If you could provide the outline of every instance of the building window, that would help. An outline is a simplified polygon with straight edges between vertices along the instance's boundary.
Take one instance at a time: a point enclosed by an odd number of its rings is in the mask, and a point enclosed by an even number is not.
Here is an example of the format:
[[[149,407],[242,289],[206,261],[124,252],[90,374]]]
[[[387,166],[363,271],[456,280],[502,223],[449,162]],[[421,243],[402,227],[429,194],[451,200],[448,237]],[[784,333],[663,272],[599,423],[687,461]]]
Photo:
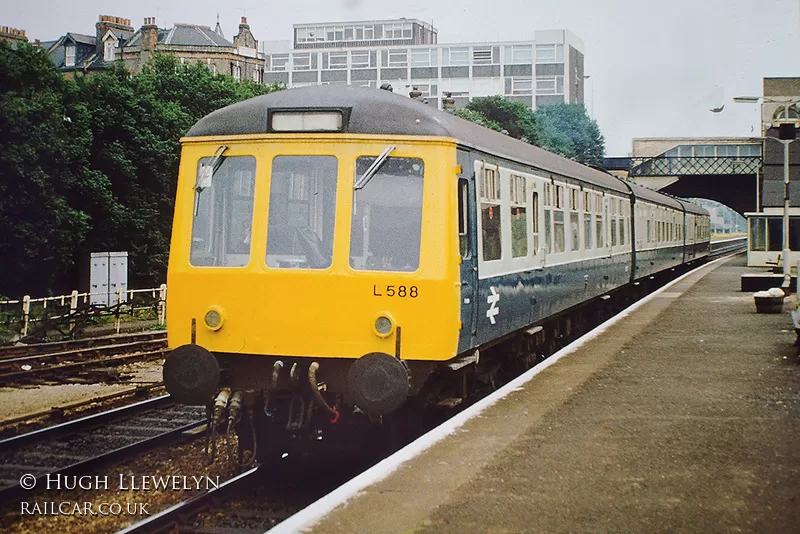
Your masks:
[[[347,52],[332,52],[330,53],[323,53],[322,59],[323,63],[322,62],[323,68],[334,69],[332,70],[341,69],[347,69]]]
[[[303,70],[311,70],[311,62],[310,53],[304,54],[292,54],[292,69],[296,71]]]
[[[231,73],[234,79],[236,80],[240,80],[241,78],[241,67],[238,65],[232,63],[231,66]]]
[[[75,66],[76,56],[76,47],[73,45],[66,46],[66,53],[65,66],[70,67]]]
[[[289,54],[278,54],[270,56],[270,71],[286,71],[289,59]]]
[[[563,50],[563,45],[548,44],[546,45],[536,45],[536,63],[564,63]]]
[[[437,66],[437,49],[412,49],[411,54],[411,67],[426,67]]]
[[[539,95],[564,94],[564,76],[559,75],[557,76],[538,76],[536,79],[536,93]]]
[[[352,51],[351,54],[351,67],[355,69],[360,68],[369,68],[375,66],[375,61],[372,59],[374,52],[373,53],[366,51]]]
[[[516,45],[512,46],[506,47],[506,55],[505,62],[508,64],[529,64],[533,63],[533,48],[529,45]]]
[[[469,49],[465,47],[461,48],[442,48],[442,66],[469,66]]]
[[[511,94],[518,95],[532,95],[532,78],[511,78]]]
[[[485,65],[497,63],[497,61],[494,61],[493,55],[493,51],[492,47],[475,47],[472,54],[473,60],[473,65]]]
[[[113,40],[109,39],[104,44],[104,61],[111,62],[115,60],[115,44]]]
[[[408,64],[408,54],[407,50],[401,50],[398,49],[394,50],[388,50],[388,63],[384,66],[393,67],[406,67]]]

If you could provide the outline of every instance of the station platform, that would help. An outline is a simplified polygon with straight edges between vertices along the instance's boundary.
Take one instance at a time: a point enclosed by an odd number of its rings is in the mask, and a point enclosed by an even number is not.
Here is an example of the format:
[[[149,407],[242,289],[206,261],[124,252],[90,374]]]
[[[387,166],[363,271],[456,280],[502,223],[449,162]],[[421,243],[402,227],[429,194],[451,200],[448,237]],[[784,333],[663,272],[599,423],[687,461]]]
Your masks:
[[[747,271],[743,255],[705,265],[650,298],[574,350],[567,346],[559,360],[534,373],[534,377],[458,425],[450,434],[402,459],[398,467],[373,467],[387,472],[372,475],[375,482],[344,492],[335,504],[316,503],[274,530],[324,533],[600,532],[800,532],[800,366],[787,302],[782,314],[757,314],[751,294],[740,292],[739,279]],[[325,508],[324,517],[314,518],[314,506]]]

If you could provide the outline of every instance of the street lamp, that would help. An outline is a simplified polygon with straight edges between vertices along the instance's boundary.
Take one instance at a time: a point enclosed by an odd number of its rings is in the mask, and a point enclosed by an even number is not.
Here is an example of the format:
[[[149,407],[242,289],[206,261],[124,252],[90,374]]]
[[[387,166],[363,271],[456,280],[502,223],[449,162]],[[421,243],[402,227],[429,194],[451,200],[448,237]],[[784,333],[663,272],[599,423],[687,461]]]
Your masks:
[[[592,81],[592,85],[591,98],[590,96],[591,102],[591,111],[589,114],[591,118],[595,118],[593,117],[594,107],[594,98],[593,87],[593,83]],[[587,80],[591,78],[591,75],[584,75],[582,79]]]
[[[790,251],[790,218],[789,214],[790,204],[790,193],[789,189],[790,175],[789,145],[796,140],[796,127],[790,117],[790,111],[795,102],[790,99],[774,99],[750,96],[740,96],[733,99],[737,103],[780,103],[784,105],[784,117],[778,121],[779,133],[778,138],[766,136],[762,124],[762,139],[770,139],[780,142],[784,148],[784,160],[783,164],[784,176],[784,202],[782,222],[783,231],[782,248],[784,287],[790,287],[791,273],[791,263],[789,259]],[[776,123],[770,121],[770,125]]]

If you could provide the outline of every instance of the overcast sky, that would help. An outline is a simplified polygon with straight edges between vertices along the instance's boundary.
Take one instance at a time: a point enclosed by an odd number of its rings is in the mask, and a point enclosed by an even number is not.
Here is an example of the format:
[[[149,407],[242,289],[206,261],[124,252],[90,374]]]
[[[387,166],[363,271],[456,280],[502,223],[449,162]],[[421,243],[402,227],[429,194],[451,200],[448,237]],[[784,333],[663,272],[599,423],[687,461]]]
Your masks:
[[[159,27],[166,28],[177,22],[214,26],[218,14],[226,38],[237,34],[240,17],[245,15],[257,40],[292,39],[292,24],[411,17],[434,23],[440,43],[533,40],[535,30],[568,28],[584,41],[586,81],[586,104],[606,139],[606,156],[628,156],[633,137],[689,136],[758,136],[758,104],[733,104],[732,96],[761,94],[762,77],[800,76],[800,0],[528,0],[468,0],[439,2],[408,0],[404,2],[380,0],[295,0],[279,2],[188,0],[142,0],[135,2],[84,0],[73,2],[46,0],[31,3],[1,0],[0,24],[26,30],[29,39],[53,40],[69,31],[93,35],[98,14],[129,18],[138,30],[145,17],[156,16]],[[708,109],[724,104],[724,112],[713,114]]]

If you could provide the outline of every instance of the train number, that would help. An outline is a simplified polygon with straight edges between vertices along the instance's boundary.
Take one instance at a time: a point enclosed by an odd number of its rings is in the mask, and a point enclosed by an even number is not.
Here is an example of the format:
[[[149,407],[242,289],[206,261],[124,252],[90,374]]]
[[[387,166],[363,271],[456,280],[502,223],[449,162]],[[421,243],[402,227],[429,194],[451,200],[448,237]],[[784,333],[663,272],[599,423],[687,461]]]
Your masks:
[[[373,285],[373,296],[379,297],[383,296],[405,298],[417,298],[419,292],[417,286],[395,285],[389,285],[383,286],[379,289],[377,285]]]

